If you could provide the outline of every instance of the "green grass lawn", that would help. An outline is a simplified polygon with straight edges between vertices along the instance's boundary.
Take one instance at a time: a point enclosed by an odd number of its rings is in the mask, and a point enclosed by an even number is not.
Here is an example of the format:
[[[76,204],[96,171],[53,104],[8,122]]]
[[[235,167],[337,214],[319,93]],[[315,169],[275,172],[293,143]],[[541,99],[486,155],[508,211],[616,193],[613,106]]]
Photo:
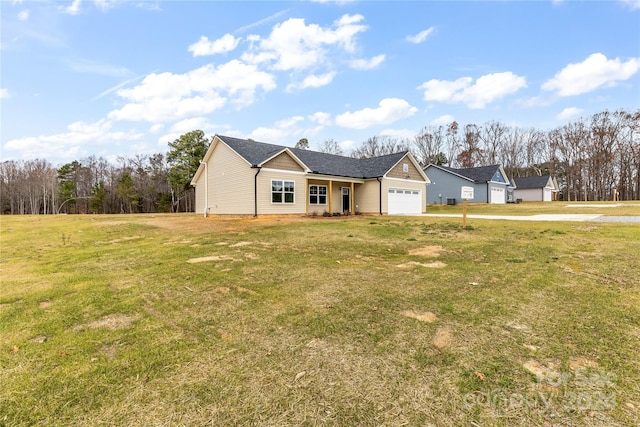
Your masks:
[[[1,216],[0,361],[0,426],[193,425],[342,425],[381,426],[540,425],[629,426],[640,423],[640,228],[637,224],[537,222],[470,220],[466,229],[452,219],[363,216],[344,218],[207,218],[191,215]],[[476,213],[514,214],[509,208],[546,213],[552,208],[524,204]]]
[[[600,214],[614,216],[640,216],[640,201],[607,202],[568,202],[557,201],[553,202],[526,202],[515,204],[509,204],[505,205],[481,203],[468,203],[468,213],[476,214],[495,215],[517,215],[558,214]],[[427,206],[427,213],[456,213],[461,214],[463,209],[461,202],[452,206],[444,204],[432,204]]]

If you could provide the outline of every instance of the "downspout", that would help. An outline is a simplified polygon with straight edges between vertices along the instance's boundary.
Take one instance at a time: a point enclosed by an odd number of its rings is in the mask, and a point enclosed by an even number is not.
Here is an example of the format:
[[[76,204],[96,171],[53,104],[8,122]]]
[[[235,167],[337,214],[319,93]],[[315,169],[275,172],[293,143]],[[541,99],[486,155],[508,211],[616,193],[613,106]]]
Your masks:
[[[257,177],[261,170],[261,167],[260,167],[256,165],[252,165],[252,168],[258,169],[254,176],[254,217],[258,217],[258,208],[257,187]]]
[[[207,162],[203,161],[200,161],[200,164],[203,164],[205,169],[205,196],[204,211],[203,215],[205,219],[206,218],[209,207],[208,202],[208,166]]]
[[[379,183],[379,214],[382,215],[383,215],[382,208],[382,182],[379,177],[376,177],[376,179]]]

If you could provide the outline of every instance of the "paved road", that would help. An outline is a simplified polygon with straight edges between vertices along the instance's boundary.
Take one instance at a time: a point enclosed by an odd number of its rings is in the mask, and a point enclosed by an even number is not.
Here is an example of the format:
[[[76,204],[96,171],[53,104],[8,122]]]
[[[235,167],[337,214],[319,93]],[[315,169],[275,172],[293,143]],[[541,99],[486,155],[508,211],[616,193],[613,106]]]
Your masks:
[[[486,215],[468,214],[467,219],[492,219],[526,221],[574,221],[583,222],[587,221],[602,222],[639,223],[640,223],[640,216],[609,216],[601,214],[543,214],[523,216],[495,215]],[[462,218],[462,214],[424,214],[421,216],[432,217]]]

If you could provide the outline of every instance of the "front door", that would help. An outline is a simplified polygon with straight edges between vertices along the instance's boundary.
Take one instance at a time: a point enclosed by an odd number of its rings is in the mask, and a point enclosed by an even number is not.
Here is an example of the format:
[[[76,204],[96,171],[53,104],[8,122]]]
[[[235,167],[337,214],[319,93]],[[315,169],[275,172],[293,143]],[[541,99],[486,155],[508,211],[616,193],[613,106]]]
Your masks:
[[[349,212],[351,211],[350,206],[350,188],[348,187],[342,187],[341,191],[342,197],[342,212]]]

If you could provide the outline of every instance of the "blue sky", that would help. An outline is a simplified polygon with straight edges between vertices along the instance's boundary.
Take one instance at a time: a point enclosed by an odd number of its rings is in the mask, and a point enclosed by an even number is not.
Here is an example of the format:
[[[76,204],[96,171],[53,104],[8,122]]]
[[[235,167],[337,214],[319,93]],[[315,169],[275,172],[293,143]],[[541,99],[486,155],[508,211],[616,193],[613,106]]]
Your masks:
[[[55,165],[96,154],[115,162],[118,156],[167,152],[168,142],[193,129],[291,146],[304,136],[314,148],[325,139],[336,139],[346,151],[375,134],[411,138],[423,128],[452,122],[482,124],[493,119],[514,126],[547,130],[603,110],[640,109],[640,0],[612,1],[461,1],[453,2],[421,1],[402,2],[368,1],[225,2],[77,0],[71,2],[1,1],[1,72],[0,76],[2,160],[48,159]]]

